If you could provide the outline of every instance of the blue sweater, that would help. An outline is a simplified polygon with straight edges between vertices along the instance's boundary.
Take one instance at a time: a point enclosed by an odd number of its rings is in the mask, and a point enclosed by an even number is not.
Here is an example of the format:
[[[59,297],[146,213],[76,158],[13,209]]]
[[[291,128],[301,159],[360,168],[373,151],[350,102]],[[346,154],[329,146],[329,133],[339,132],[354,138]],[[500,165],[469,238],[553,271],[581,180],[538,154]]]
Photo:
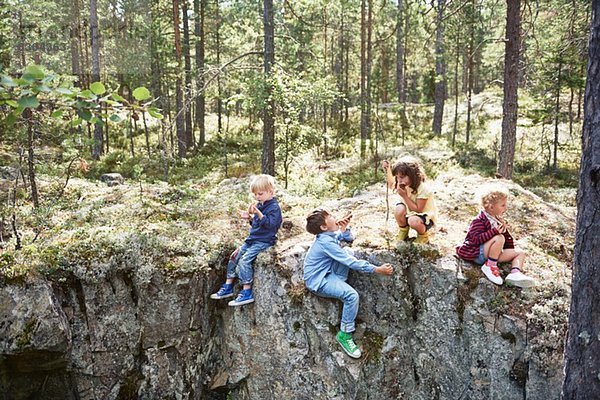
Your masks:
[[[277,232],[282,223],[282,215],[281,210],[276,198],[273,198],[263,203],[258,203],[257,208],[263,213],[263,220],[259,219],[257,215],[254,215],[251,221],[251,227],[249,235],[245,241],[247,244],[251,244],[255,242],[262,242],[274,245],[277,238]]]
[[[324,232],[317,235],[304,260],[304,279],[306,287],[312,291],[318,291],[325,281],[328,274],[333,271],[333,267],[338,263],[360,272],[373,273],[376,267],[365,260],[360,260],[348,254],[339,244],[339,240],[352,241],[353,237],[349,229],[343,233],[339,232]]]

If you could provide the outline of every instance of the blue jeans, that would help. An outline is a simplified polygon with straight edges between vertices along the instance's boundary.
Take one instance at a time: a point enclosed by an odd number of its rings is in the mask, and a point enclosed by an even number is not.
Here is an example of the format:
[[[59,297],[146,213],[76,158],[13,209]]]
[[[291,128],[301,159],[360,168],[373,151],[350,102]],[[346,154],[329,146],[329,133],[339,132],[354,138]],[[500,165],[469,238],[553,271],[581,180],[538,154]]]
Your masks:
[[[484,255],[484,246],[482,243],[479,248],[479,254],[475,260],[474,261],[475,263],[479,265],[483,265],[487,260],[487,259]]]
[[[336,262],[332,273],[328,274],[325,279],[325,283],[319,288],[316,294],[323,297],[340,299],[343,303],[342,315],[340,327],[341,331],[349,333],[354,332],[355,328],[355,320],[358,312],[359,304],[359,296],[355,289],[350,286],[346,281],[348,276],[349,267]]]
[[[253,264],[259,253],[272,246],[271,244],[263,242],[254,242],[251,244],[245,243],[232,254],[228,263],[226,275],[227,278],[236,278],[239,274],[240,284],[251,284],[253,281]],[[238,271],[238,275],[236,275],[236,266]]]

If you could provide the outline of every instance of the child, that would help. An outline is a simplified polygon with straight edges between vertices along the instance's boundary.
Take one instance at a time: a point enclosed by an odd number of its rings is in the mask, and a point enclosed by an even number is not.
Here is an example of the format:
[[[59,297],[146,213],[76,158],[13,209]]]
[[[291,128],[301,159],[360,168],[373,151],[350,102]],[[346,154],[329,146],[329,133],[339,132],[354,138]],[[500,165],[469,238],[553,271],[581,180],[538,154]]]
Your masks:
[[[425,182],[426,176],[419,163],[415,158],[409,157],[403,157],[396,163],[392,169],[388,161],[384,160],[382,164],[386,177],[388,187],[393,189],[401,196],[401,201],[397,203],[394,213],[399,229],[397,239],[401,241],[408,239],[409,228],[414,229],[418,233],[414,243],[429,243],[429,231],[435,224],[437,213],[437,208],[435,202],[433,193]]]
[[[525,288],[535,285],[535,280],[524,274],[522,270],[526,255],[523,251],[514,249],[514,242],[509,230],[509,226],[502,217],[507,208],[508,192],[502,188],[489,187],[485,189],[481,197],[481,204],[483,208],[477,217],[470,224],[464,243],[456,248],[457,255],[461,258],[482,265],[481,270],[489,280],[496,284],[501,285],[503,281],[499,273],[498,262],[512,262],[512,268],[505,281],[510,284],[520,287]]]
[[[344,350],[350,357],[357,358],[361,357],[361,352],[354,342],[352,336],[355,329],[355,319],[357,315],[359,303],[359,295],[346,281],[350,269],[368,273],[375,273],[385,275],[392,275],[393,267],[389,264],[375,266],[366,261],[357,259],[344,250],[339,244],[339,240],[350,241],[354,239],[348,227],[351,216],[350,214],[338,221],[327,211],[323,209],[315,209],[307,218],[307,231],[317,236],[304,259],[304,279],[306,287],[311,291],[320,296],[339,299],[343,301],[343,306],[340,330],[335,337]]]
[[[259,253],[274,245],[277,238],[277,232],[282,223],[282,216],[280,207],[277,200],[274,196],[275,185],[274,178],[269,175],[258,175],[251,181],[250,188],[257,202],[250,204],[247,211],[239,211],[240,217],[249,220],[251,226],[249,235],[242,246],[237,249],[231,256],[227,266],[226,281],[219,291],[209,296],[213,299],[222,299],[234,296],[233,291],[233,283],[236,276],[236,266],[239,272],[239,278],[243,287],[236,299],[229,302],[228,306],[238,306],[254,302],[252,290],[253,274],[253,263]]]

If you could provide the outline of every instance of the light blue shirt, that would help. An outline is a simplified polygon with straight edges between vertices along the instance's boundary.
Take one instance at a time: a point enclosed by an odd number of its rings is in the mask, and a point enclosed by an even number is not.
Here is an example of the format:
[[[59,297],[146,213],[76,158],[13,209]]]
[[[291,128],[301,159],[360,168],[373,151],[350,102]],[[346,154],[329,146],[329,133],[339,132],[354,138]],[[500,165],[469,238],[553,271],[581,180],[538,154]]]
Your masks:
[[[304,261],[304,272],[303,277],[307,288],[312,291],[317,291],[326,279],[328,274],[333,272],[334,266],[339,263],[357,271],[368,273],[374,273],[375,266],[364,260],[359,260],[346,252],[339,244],[339,240],[351,241],[354,239],[349,229],[343,233],[339,231],[335,232],[324,232],[317,235],[314,242],[308,251]]]

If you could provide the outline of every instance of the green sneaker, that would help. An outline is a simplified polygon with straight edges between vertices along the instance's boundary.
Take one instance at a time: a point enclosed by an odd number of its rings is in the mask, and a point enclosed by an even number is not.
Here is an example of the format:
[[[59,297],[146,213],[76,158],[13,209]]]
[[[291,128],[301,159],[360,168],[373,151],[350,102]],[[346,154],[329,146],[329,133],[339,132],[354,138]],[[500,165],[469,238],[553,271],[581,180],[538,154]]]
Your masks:
[[[353,340],[351,333],[347,333],[345,332],[339,331],[337,335],[336,334],[336,339],[343,349],[350,357],[355,358],[361,358],[361,352],[360,350]]]

